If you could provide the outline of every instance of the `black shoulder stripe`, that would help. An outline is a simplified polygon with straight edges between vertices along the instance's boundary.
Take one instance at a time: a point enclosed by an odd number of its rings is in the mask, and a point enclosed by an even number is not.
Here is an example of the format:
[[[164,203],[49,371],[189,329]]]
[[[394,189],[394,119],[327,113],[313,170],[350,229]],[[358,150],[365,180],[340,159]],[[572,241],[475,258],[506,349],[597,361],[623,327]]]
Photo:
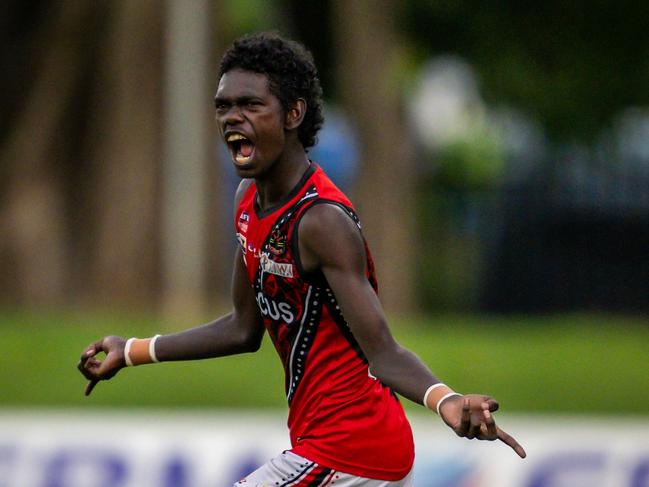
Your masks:
[[[324,303],[333,319],[344,337],[360,359],[365,363],[369,363],[359,344],[355,338],[347,322],[344,317],[335,297],[332,290],[328,287],[327,287],[322,290]]]

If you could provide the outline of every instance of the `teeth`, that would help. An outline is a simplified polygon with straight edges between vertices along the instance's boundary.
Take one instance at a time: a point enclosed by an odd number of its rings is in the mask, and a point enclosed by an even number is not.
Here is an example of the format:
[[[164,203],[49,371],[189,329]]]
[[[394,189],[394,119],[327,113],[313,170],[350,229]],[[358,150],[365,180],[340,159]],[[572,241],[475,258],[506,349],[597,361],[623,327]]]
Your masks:
[[[239,151],[241,147],[235,146],[230,146],[232,147],[234,159],[236,163],[242,165],[248,163],[252,157],[252,153],[250,156],[246,156],[242,155]],[[246,137],[238,133],[233,133],[226,136],[226,141],[229,145],[239,141],[250,141]]]
[[[242,164],[246,163],[251,160],[251,156],[246,157],[240,154],[237,154],[235,157],[236,162]]]
[[[247,140],[245,137],[240,134],[232,134],[227,137],[227,142],[233,142],[239,140]]]

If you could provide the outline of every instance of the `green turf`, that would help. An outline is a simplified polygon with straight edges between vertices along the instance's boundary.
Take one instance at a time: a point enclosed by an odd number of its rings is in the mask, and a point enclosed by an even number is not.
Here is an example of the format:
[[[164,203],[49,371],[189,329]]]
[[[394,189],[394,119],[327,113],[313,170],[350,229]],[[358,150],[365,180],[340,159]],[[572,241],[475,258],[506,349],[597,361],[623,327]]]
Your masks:
[[[649,408],[649,326],[641,321],[608,316],[568,316],[533,318],[444,317],[394,320],[392,326],[400,342],[417,353],[439,377],[460,391],[490,393],[499,399],[505,410],[520,412],[647,413]],[[112,382],[100,383],[91,397],[83,397],[85,381],[75,368],[80,353],[87,344],[105,334],[148,336],[160,331],[154,319],[119,315],[112,316],[58,312],[46,313],[0,312],[0,342],[4,351],[0,354],[0,407],[82,406],[92,408],[123,406],[165,407],[284,407],[283,375],[279,361],[266,337],[259,353],[206,361],[157,364],[122,370]]]
[[[491,319],[449,317],[445,319],[429,320],[424,325],[401,327],[398,335],[404,344],[417,352],[442,379],[463,392],[486,392],[496,396],[507,410],[538,412],[603,413],[649,413],[649,327],[646,322],[607,316],[563,316],[558,317]]]

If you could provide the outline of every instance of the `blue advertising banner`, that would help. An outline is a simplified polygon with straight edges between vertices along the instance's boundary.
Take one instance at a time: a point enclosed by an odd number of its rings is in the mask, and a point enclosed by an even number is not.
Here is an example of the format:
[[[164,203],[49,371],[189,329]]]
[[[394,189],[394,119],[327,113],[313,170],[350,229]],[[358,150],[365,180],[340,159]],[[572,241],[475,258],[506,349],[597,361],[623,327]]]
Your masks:
[[[98,413],[42,411],[25,412],[0,410],[0,487],[217,487],[228,486],[289,446],[284,413],[262,414],[215,411],[167,413],[152,411]],[[501,424],[525,446],[529,457],[522,461],[503,443],[470,441],[458,438],[433,415],[415,415],[412,420],[416,441],[415,487],[649,487],[649,418],[625,418],[501,417]]]

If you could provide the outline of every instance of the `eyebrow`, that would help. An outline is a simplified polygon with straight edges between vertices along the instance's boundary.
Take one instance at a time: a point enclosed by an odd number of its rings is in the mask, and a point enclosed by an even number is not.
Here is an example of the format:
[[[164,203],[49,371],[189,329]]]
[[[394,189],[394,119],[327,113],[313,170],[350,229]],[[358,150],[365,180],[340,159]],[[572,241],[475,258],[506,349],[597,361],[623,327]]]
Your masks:
[[[253,99],[260,100],[263,98],[257,94],[249,94],[245,93],[237,96],[229,97],[225,96],[215,95],[214,102],[239,102],[253,100]]]

